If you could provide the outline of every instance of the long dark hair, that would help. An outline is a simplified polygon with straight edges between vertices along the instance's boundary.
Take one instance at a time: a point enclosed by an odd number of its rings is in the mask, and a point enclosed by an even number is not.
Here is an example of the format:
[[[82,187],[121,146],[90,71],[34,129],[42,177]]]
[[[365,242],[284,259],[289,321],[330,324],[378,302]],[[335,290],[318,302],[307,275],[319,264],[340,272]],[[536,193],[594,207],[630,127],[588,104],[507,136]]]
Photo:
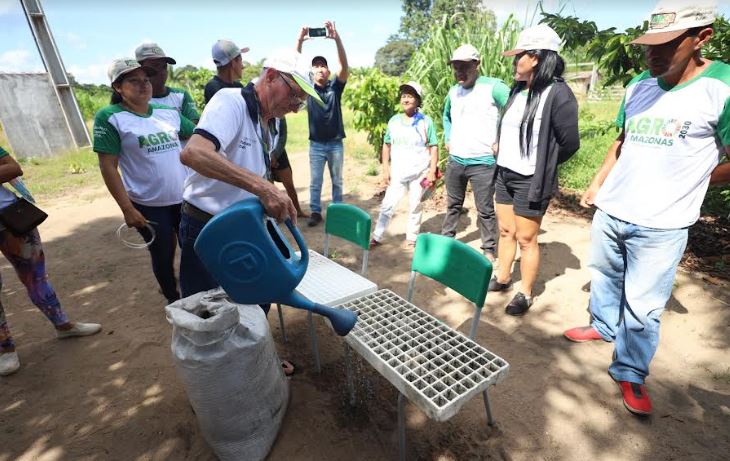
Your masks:
[[[525,52],[529,56],[538,58],[538,62],[533,72],[531,85],[528,91],[526,106],[520,126],[520,149],[521,155],[524,159],[529,156],[533,132],[533,124],[543,91],[558,79],[562,77],[565,67],[564,59],[555,51],[549,50],[529,50]],[[516,97],[528,84],[524,81],[515,81],[511,89],[509,98],[503,112],[507,112]],[[500,122],[500,133],[501,131],[501,120]]]
[[[122,95],[113,87],[116,85],[121,85],[124,80],[129,73],[119,76],[111,85],[112,93],[110,101],[112,105],[121,103],[123,100]]]

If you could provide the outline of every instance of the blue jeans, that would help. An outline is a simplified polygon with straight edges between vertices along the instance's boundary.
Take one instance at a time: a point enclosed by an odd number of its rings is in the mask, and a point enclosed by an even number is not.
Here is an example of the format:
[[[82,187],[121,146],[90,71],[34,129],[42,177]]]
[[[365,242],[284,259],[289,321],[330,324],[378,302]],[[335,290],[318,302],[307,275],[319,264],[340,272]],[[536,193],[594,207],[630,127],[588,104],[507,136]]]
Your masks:
[[[321,213],[322,209],[321,204],[321,194],[325,163],[328,164],[332,186],[332,201],[335,203],[342,202],[343,194],[343,160],[344,150],[342,140],[337,140],[325,142],[310,141],[310,149],[309,153],[310,161],[310,207],[312,212]]]
[[[179,234],[181,244],[180,283],[182,297],[186,297],[196,293],[209,290],[220,286],[209,273],[193,248],[196,240],[206,223],[192,217],[185,213],[182,213],[181,218]]]
[[[151,224],[155,231],[155,240],[148,248],[151,258],[153,272],[163,294],[170,304],[180,298],[174,271],[174,263],[176,248],[178,244],[176,237],[179,229],[181,204],[157,207],[141,205],[133,202],[133,205]],[[152,238],[151,233],[144,227],[137,230],[147,243]]]
[[[615,342],[614,360],[609,369],[610,375],[616,380],[643,384],[649,373],[649,365],[657,349],[659,338],[660,317],[671,295],[677,266],[686,246],[688,233],[687,228],[675,229],[657,229],[640,226],[614,218],[599,209],[594,215],[591,232],[591,256],[589,264],[591,275],[590,309],[592,317],[592,325],[606,340]]]

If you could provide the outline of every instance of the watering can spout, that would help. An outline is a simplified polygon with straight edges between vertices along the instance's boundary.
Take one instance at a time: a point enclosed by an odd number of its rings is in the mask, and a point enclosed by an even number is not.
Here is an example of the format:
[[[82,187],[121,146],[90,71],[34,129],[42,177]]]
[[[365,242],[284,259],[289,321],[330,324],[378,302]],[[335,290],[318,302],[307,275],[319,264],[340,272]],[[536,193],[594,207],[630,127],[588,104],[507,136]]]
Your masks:
[[[297,292],[292,292],[287,299],[283,303],[291,306],[305,309],[326,317],[330,322],[334,331],[340,336],[345,336],[350,332],[357,322],[357,314],[348,310],[329,307],[312,301]]]

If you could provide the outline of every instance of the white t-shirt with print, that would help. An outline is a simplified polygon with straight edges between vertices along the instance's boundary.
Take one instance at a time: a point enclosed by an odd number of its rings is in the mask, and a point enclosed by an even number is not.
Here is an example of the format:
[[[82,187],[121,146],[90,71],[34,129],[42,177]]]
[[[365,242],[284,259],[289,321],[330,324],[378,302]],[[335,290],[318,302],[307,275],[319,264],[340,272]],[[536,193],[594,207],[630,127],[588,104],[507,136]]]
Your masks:
[[[383,143],[391,145],[390,158],[390,170],[391,180],[395,182],[410,181],[417,178],[425,172],[430,166],[430,152],[429,147],[438,144],[433,121],[429,116],[417,113],[414,118],[409,119],[405,114],[398,114],[393,116],[388,123]]]
[[[141,115],[128,111],[120,103],[103,108],[96,114],[94,126],[94,151],[98,153],[118,155],[123,183],[131,201],[146,206],[167,206],[181,203],[183,186],[187,173],[179,158],[181,149],[179,134],[188,137],[192,134],[193,126],[191,122],[181,117],[177,110],[170,107],[151,104],[147,115]]]
[[[472,88],[465,88],[458,84],[453,86],[449,91],[446,98],[443,116],[444,124],[444,140],[450,147],[449,154],[463,159],[476,158],[493,154],[492,145],[496,140],[499,112],[506,102],[508,98],[510,90],[501,80],[487,77],[479,76]]]
[[[497,158],[497,164],[501,167],[511,170],[525,176],[533,175],[535,171],[539,135],[545,103],[552,88],[552,84],[542,92],[534,118],[529,152],[526,157],[521,156],[520,143],[520,127],[526,108],[528,91],[518,93],[502,118],[501,131],[499,141],[499,152]],[[526,129],[524,136],[526,138]]]
[[[220,154],[234,164],[262,177],[266,175],[265,153],[262,141],[262,134],[258,125],[249,115],[246,103],[241,94],[241,88],[226,88],[218,91],[206,106],[197,127],[198,130],[203,130],[212,135],[220,142]],[[251,193],[222,181],[206,177],[197,172],[192,171],[186,182],[183,196],[184,200],[210,214],[216,214],[234,203],[253,196]],[[274,142],[269,142],[269,146],[274,146]]]
[[[699,218],[700,208],[709,184],[709,177],[724,152],[724,146],[730,145],[730,66],[721,62],[713,62],[703,73],[686,83],[669,88],[645,71],[629,83],[617,122],[626,134],[618,160],[608,175],[595,200],[596,206],[608,214],[622,220],[649,228],[674,229],[690,226]]]

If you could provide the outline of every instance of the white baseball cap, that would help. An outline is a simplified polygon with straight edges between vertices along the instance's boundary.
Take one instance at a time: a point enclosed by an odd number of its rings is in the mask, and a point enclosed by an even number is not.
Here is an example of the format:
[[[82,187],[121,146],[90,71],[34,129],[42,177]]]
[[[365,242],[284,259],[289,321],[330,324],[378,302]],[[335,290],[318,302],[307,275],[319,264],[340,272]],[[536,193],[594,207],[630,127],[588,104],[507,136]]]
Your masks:
[[[149,67],[143,66],[135,59],[131,58],[122,58],[113,60],[108,69],[107,74],[112,84],[123,75],[140,68],[144,70],[148,76],[156,75],[157,72],[153,69]]]
[[[409,81],[409,82],[402,84],[399,86],[399,90],[401,93],[405,90],[409,89],[415,92],[420,99],[422,100],[423,98],[423,94],[421,85],[418,82],[414,81]]]
[[[249,51],[249,47],[239,48],[232,40],[220,39],[212,46],[212,57],[214,62],[217,67],[223,67],[240,55]]]
[[[671,0],[661,0],[652,11],[649,21],[649,28],[645,34],[632,41],[631,44],[654,45],[660,45],[668,42],[680,36],[689,29],[704,26],[708,26],[715,21],[716,13],[716,3],[712,1],[700,0],[696,3],[687,1]]]
[[[539,24],[539,25],[527,28],[521,31],[514,49],[503,52],[502,56],[514,56],[529,50],[543,50],[560,51],[561,39],[558,35],[552,28],[545,24]]]
[[[480,54],[478,50],[473,46],[469,44],[461,44],[453,53],[450,61],[448,62],[450,63],[454,61],[480,61]]]
[[[272,68],[284,73],[290,75],[300,88],[316,101],[320,106],[324,106],[324,103],[316,91],[311,79],[311,61],[303,57],[302,54],[292,49],[284,49],[273,53],[264,61],[263,68]]]
[[[168,64],[176,65],[176,61],[172,58],[167,56],[159,45],[153,42],[147,42],[141,44],[137,47],[135,51],[135,55],[136,59],[140,62],[147,59],[156,59],[160,58],[165,59]]]

